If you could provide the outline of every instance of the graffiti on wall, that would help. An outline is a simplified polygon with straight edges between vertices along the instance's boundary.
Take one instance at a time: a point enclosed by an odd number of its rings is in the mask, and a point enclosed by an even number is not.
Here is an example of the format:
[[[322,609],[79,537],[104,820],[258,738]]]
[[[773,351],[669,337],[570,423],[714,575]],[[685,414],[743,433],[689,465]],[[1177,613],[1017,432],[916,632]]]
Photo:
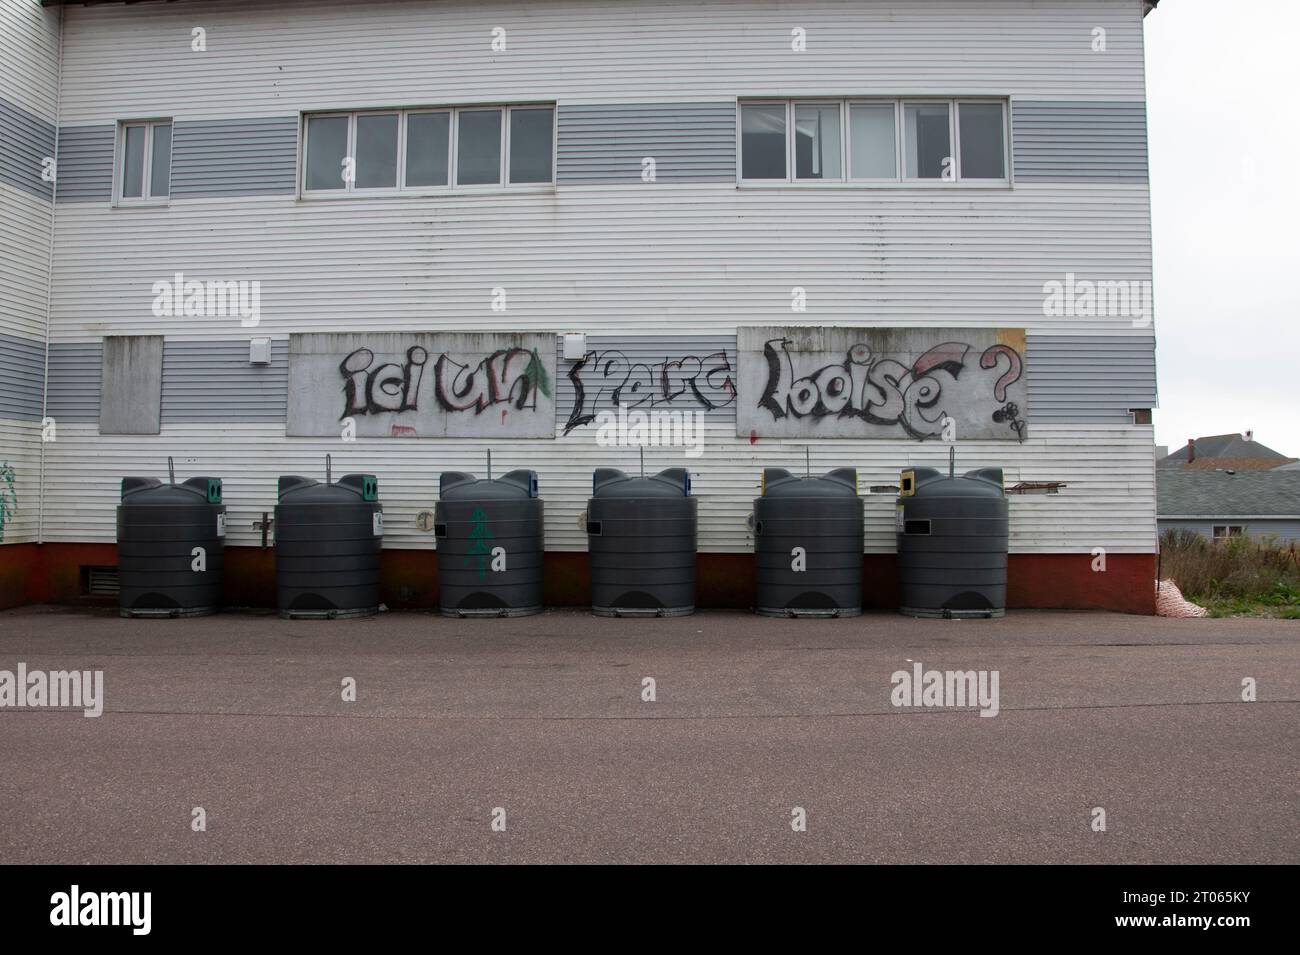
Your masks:
[[[349,430],[358,436],[554,437],[554,335],[493,333],[380,333],[371,335],[315,334],[290,336],[288,434],[310,436],[338,435]]]
[[[1023,331],[1014,329],[798,328],[739,329],[742,400],[738,408],[737,431],[754,437],[887,437],[1024,440],[1027,435]]]
[[[16,492],[16,476],[15,469],[6,462],[0,464],[0,544],[5,540],[6,526],[12,522],[17,514],[18,499]]]
[[[725,350],[704,356],[685,354],[668,357],[656,362],[632,359],[619,350],[592,350],[570,368],[568,376],[574,390],[574,405],[564,427],[564,434],[595,421],[602,411],[617,412],[620,408],[649,410],[669,405],[673,410],[709,411],[730,406],[735,402],[737,393],[733,367]]]
[[[550,380],[538,351],[515,347],[496,351],[470,366],[443,352],[432,362],[433,398],[444,412],[472,411],[477,415],[498,405],[519,410],[536,409],[538,394],[550,397]],[[420,346],[410,346],[401,363],[377,363],[374,351],[363,346],[348,354],[338,366],[343,380],[344,401],[340,420],[353,415],[418,412],[425,371],[430,359],[430,351]]]

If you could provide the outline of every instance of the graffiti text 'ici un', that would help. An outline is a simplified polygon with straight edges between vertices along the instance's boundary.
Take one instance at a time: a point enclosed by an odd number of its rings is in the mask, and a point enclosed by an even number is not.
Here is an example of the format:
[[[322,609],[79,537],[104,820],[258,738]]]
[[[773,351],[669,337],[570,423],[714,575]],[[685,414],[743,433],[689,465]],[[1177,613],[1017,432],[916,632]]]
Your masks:
[[[550,398],[551,386],[548,373],[536,350],[515,347],[497,350],[472,365],[460,363],[444,352],[432,363],[433,397],[442,412],[473,412],[477,414],[498,405],[519,410],[536,409],[538,393]],[[344,408],[339,420],[359,415],[418,411],[423,378],[431,355],[426,348],[418,345],[407,348],[404,361],[375,364],[375,353],[366,347],[355,349],[339,363],[339,371],[343,378]]]
[[[978,401],[989,405],[982,413],[970,407],[972,393],[952,398],[963,405],[960,413],[974,411],[986,420],[1005,426],[1013,436],[1023,441],[1026,426],[1018,406],[1007,400],[1007,388],[1022,378],[1023,362],[1019,351],[1004,344],[993,344],[978,353],[977,370],[969,369],[972,345],[952,340],[930,347],[909,366],[892,358],[876,356],[869,344],[857,343],[848,348],[846,357],[800,374],[788,349],[789,339],[779,338],[765,341],[763,353],[767,366],[767,381],[757,405],[777,419],[860,419],[872,425],[901,427],[910,437],[921,438],[940,436],[944,430],[944,419],[959,409],[944,408],[945,384],[954,385],[963,374],[983,374],[987,381],[976,384]]]
[[[555,437],[554,371],[555,334],[522,332],[417,332],[307,333],[290,335],[286,432],[292,436],[397,437]]]
[[[588,351],[567,373],[574,390],[574,404],[563,433],[594,421],[602,410],[616,410],[620,408],[653,407],[665,404],[686,405],[705,411],[726,407],[735,402],[737,393],[732,366],[724,350],[705,356],[683,355],[652,363],[634,360],[618,350]]]

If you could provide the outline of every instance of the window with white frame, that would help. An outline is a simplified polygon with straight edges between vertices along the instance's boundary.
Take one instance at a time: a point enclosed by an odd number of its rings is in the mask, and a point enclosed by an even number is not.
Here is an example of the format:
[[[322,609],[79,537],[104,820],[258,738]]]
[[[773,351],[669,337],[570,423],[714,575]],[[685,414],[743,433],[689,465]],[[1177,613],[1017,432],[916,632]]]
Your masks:
[[[892,100],[848,99],[766,100],[740,101],[740,181],[751,183],[807,183],[828,182],[869,184],[967,182],[1007,183],[1008,179],[1006,103],[1000,100],[912,98]]]
[[[309,114],[305,117],[302,186],[305,195],[334,195],[437,191],[469,188],[552,185],[554,178],[554,105],[534,105],[450,107]]]
[[[1215,540],[1225,539],[1244,536],[1244,525],[1214,525],[1212,533]]]
[[[172,124],[169,120],[129,121],[120,124],[118,137],[116,199],[124,203],[164,201],[169,197],[172,142]]]

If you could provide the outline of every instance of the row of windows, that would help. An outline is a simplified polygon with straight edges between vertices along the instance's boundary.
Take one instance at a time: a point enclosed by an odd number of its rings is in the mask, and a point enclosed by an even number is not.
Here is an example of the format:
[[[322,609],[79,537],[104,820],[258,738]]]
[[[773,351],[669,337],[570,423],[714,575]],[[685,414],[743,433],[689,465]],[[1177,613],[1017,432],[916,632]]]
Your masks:
[[[553,183],[554,107],[513,106],[323,114],[307,116],[303,193],[416,190],[459,187],[548,184]]]
[[[872,183],[946,181],[1007,182],[1006,103],[994,100],[821,100],[743,101],[739,108],[740,180],[745,183]],[[306,115],[300,181],[303,196],[320,196],[549,185],[555,181],[555,109],[553,105],[513,105],[318,113]],[[124,203],[166,200],[170,192],[171,120],[126,122],[120,126],[115,197]]]
[[[953,181],[1007,181],[1005,108],[1003,102],[968,100],[945,101],[819,100],[805,101],[745,102],[741,104],[741,180],[753,182],[789,181],[800,182],[870,182],[942,180]]]

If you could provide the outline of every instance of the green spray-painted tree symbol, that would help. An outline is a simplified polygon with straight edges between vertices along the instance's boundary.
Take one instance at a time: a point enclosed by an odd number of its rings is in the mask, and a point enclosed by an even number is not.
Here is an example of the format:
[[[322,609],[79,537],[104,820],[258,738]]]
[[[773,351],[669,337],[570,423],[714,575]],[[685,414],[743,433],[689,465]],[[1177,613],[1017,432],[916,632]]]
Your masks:
[[[552,398],[552,388],[550,378],[545,364],[536,350],[534,348],[531,352],[531,357],[524,373],[530,383],[547,398]]]
[[[488,518],[485,511],[480,507],[474,509],[471,515],[470,546],[469,545],[470,562],[477,558],[480,579],[486,576],[488,562],[492,549],[491,543],[494,538],[488,524]]]
[[[0,466],[0,543],[4,540],[6,524],[16,515],[18,502],[16,491],[16,476],[14,468],[5,463]]]

